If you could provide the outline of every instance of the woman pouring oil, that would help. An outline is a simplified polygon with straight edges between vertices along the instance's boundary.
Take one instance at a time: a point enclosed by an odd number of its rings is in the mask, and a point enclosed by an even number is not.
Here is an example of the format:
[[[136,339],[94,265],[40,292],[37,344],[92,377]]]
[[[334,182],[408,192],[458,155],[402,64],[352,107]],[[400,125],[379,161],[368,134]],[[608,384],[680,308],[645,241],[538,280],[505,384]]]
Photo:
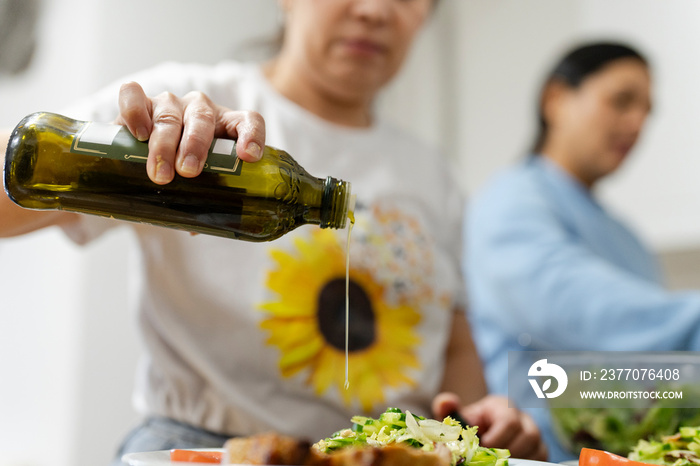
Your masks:
[[[420,414],[441,416],[460,405],[457,398],[440,393],[455,392],[468,422],[479,425],[483,445],[510,448],[513,456],[543,459],[546,453],[531,418],[508,407],[506,399],[485,396],[485,385],[463,313],[464,298],[458,264],[461,220],[460,194],[440,153],[378,119],[372,110],[377,93],[396,75],[415,37],[434,9],[433,0],[289,0],[280,2],[286,14],[284,40],[278,56],[263,65],[226,62],[215,66],[167,64],[131,77],[63,113],[76,119],[123,123],[137,139],[148,140],[149,155],[144,170],[156,185],[167,186],[176,177],[197,178],[206,164],[205,156],[214,137],[237,138],[237,157],[255,164],[266,144],[286,150],[311,174],[328,174],[351,182],[356,197],[354,234],[350,243],[348,365],[349,386],[345,390],[345,232],[305,225],[272,242],[256,244],[138,224],[129,224],[137,234],[144,258],[140,322],[146,353],[135,393],[145,421],[125,442],[121,452],[219,446],[229,437],[271,430],[312,439],[322,438],[345,425],[353,414],[377,415],[393,405]],[[78,243],[88,242],[121,222],[71,213],[23,211],[4,197],[0,206],[3,235],[16,235],[57,223]]]

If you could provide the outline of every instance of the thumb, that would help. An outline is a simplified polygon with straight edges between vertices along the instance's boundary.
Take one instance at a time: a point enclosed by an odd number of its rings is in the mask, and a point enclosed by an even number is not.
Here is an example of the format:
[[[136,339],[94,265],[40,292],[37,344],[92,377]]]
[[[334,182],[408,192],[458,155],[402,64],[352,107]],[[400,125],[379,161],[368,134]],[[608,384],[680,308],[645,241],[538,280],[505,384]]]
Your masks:
[[[242,160],[249,162],[256,162],[262,157],[265,144],[265,122],[262,116],[258,112],[244,111],[235,111],[229,110],[221,113],[216,130],[216,135],[223,135],[230,138],[237,139],[236,150],[237,156]]]
[[[432,412],[435,419],[439,420],[443,419],[452,413],[460,410],[461,404],[459,396],[450,392],[442,392],[435,396],[432,402]]]

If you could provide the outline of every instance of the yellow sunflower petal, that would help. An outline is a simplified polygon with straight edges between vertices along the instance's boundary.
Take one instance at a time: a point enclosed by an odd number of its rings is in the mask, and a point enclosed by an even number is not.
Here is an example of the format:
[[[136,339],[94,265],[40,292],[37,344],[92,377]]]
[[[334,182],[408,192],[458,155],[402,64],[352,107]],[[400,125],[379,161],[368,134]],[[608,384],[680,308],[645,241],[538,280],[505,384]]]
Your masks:
[[[267,329],[270,333],[268,343],[274,344],[284,351],[288,349],[303,345],[317,336],[317,332],[314,327],[315,320],[310,322],[308,319],[291,319],[287,320],[281,325],[282,321],[275,319],[267,319],[260,324],[261,328]]]
[[[367,412],[371,411],[373,406],[384,404],[384,396],[380,380],[379,379],[378,374],[365,373],[363,377],[361,377],[358,383],[358,397],[363,411]]]
[[[414,347],[421,342],[415,328],[421,321],[420,313],[408,304],[386,302],[384,285],[368,270],[350,268],[350,279],[367,294],[375,314],[376,339],[370,347],[350,354],[349,368],[350,386],[345,390],[345,353],[325,341],[317,320],[319,294],[329,282],[345,278],[345,247],[338,239],[338,235],[332,231],[317,229],[307,237],[296,237],[289,252],[279,250],[270,252],[276,268],[267,274],[266,286],[277,298],[259,304],[258,309],[266,314],[259,327],[268,333],[267,343],[280,349],[279,370],[284,378],[306,373],[306,382],[318,396],[335,387],[346,406],[358,403],[365,412],[384,402],[386,389],[413,386],[417,383],[412,377],[410,371],[421,367]]]
[[[282,355],[279,364],[281,368],[290,367],[303,362],[306,362],[313,357],[323,348],[324,344],[323,339],[316,336],[312,339],[307,341],[302,345],[289,349]]]
[[[335,350],[325,347],[319,353],[315,370],[310,375],[309,382],[314,388],[316,394],[322,394],[328,389],[335,379],[337,382],[338,364],[339,359]],[[342,371],[344,372],[344,365]]]
[[[307,297],[301,296],[305,294],[301,292],[299,297],[296,298],[290,297],[288,301],[282,302],[268,302],[259,306],[260,309],[274,315],[278,319],[285,320],[289,318],[308,317],[315,317],[316,311],[316,304],[306,296]],[[298,301],[298,305],[293,305],[290,301]]]

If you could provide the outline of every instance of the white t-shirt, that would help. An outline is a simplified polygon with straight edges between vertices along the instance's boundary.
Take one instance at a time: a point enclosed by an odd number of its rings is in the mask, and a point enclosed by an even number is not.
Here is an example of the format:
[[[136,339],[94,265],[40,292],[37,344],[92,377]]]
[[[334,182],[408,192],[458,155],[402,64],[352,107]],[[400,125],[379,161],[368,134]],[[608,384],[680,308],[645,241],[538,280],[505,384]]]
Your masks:
[[[363,413],[376,416],[390,405],[428,416],[430,403],[441,383],[453,309],[465,303],[459,264],[462,200],[447,165],[439,153],[380,121],[367,130],[342,127],[322,120],[280,95],[268,84],[258,65],[226,63],[215,66],[167,64],[129,78],[141,84],[150,96],[166,90],[181,96],[194,89],[205,93],[217,104],[240,110],[257,110],[266,120],[267,144],[287,150],[312,176],[332,176],[352,183],[352,192],[357,195],[356,220],[350,246],[350,333],[349,388],[345,390],[345,266],[346,232],[305,225],[271,243],[251,243],[133,223],[142,251],[142,279],[139,320],[146,351],[135,390],[137,407],[145,414],[162,415],[225,434],[244,435],[271,430],[317,440],[349,425],[351,415]],[[73,118],[111,122],[117,115],[117,88],[115,84],[65,113]],[[85,243],[121,221],[87,216],[66,230],[74,240]]]

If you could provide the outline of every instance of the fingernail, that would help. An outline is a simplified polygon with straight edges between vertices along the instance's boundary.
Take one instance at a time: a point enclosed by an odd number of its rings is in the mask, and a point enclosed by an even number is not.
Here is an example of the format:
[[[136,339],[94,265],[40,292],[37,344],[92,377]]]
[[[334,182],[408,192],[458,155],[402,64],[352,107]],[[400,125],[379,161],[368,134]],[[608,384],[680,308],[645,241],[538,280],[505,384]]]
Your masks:
[[[156,166],[155,181],[158,183],[165,184],[171,181],[173,176],[172,169],[169,163],[165,161],[158,156]]]
[[[149,139],[149,134],[146,128],[145,127],[141,127],[136,129],[136,136],[138,140],[143,142]]]
[[[197,157],[192,154],[186,156],[183,160],[181,164],[180,170],[181,174],[192,176],[194,176],[198,174],[200,170],[200,165],[201,165],[200,161]]]
[[[247,146],[246,151],[247,155],[248,154],[256,160],[260,160],[262,156],[262,151],[261,146],[254,142],[252,142]]]

